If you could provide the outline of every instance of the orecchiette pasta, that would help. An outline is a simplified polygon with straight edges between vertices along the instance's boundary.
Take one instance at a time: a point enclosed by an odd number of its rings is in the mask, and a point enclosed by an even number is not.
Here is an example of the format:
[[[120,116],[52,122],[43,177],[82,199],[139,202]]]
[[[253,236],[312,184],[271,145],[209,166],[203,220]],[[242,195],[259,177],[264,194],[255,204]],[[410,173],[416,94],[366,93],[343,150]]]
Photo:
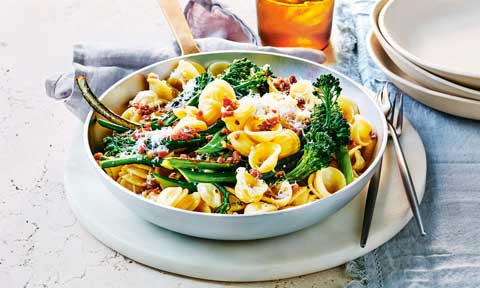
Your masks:
[[[223,99],[227,99],[231,100],[236,101],[235,94],[234,90],[229,83],[223,80],[217,79],[207,85],[200,95],[199,99],[199,103],[198,107],[203,113],[203,117],[205,121],[209,126],[221,118],[221,110],[223,103]]]
[[[259,129],[265,121],[269,121],[267,116],[253,116],[245,125],[244,130],[247,135],[254,140],[258,142],[267,142],[273,140],[276,135],[282,131],[282,124],[278,123],[266,130]]]
[[[121,117],[130,121],[138,123],[142,120],[142,115],[138,112],[136,108],[132,106],[132,107],[127,108],[121,115]]]
[[[250,118],[254,114],[255,108],[252,103],[240,103],[238,108],[234,110],[231,114],[223,113],[222,119],[226,126],[229,131],[236,131],[244,129],[245,124]]]
[[[173,129],[174,132],[185,130],[193,131],[195,132],[199,132],[207,130],[208,128],[207,124],[203,121],[196,118],[190,116],[186,116],[186,117],[180,119],[177,124]]]
[[[149,85],[149,90],[155,93],[159,98],[167,100],[167,102],[171,100],[177,96],[177,90],[167,84],[167,81],[159,79],[158,75],[154,74],[155,73],[150,73],[147,77],[147,81]]]
[[[207,71],[215,77],[225,72],[226,68],[227,70],[230,64],[229,62],[221,61],[217,61],[219,62],[215,62],[209,65]]]
[[[262,201],[273,204],[278,208],[284,207],[290,203],[293,195],[292,188],[289,182],[285,180],[274,186],[270,190],[265,193],[262,199]]]
[[[234,193],[236,197],[240,200],[245,203],[250,203],[262,200],[263,195],[269,188],[267,184],[262,180],[254,177],[245,170],[245,168],[237,168],[236,180],[237,180],[235,187]]]
[[[309,176],[308,183],[311,190],[317,197],[321,199],[330,195],[346,186],[346,182],[345,177],[341,171],[336,168],[330,167],[326,168],[323,168]]]
[[[234,132],[229,134],[227,137],[234,149],[239,152],[242,156],[249,156],[251,149],[256,143],[249,138],[247,134],[243,131],[236,131]]]
[[[163,205],[174,207],[176,207],[188,194],[188,190],[180,187],[168,187],[164,189],[163,189],[159,195],[157,199],[157,202]]]
[[[136,193],[139,193],[143,191],[147,185],[146,181],[148,177],[149,173],[153,172],[153,168],[149,166],[140,164],[131,164],[129,165],[125,165],[121,166],[120,165],[121,169],[118,173],[118,177],[116,180],[119,184]]]
[[[299,138],[297,134],[291,130],[287,129],[284,129],[273,138],[272,142],[280,145],[281,147],[281,151],[278,157],[280,159],[290,156],[296,153],[300,150],[301,146],[301,143]]]
[[[300,187],[294,191],[293,192],[290,201],[289,205],[297,206],[305,204],[309,201],[308,200],[310,190],[308,187],[304,186],[302,187]]]
[[[212,63],[207,70],[196,62],[181,60],[165,81],[154,73],[139,77],[146,80],[147,90],[138,92],[120,116],[140,125],[137,130],[119,126],[123,121],[112,123],[97,121],[99,125],[113,130],[111,135],[104,137],[104,149],[94,154],[94,158],[110,177],[126,188],[149,200],[165,206],[204,213],[245,214],[258,214],[287,209],[322,199],[340,190],[363,173],[374,158],[377,140],[374,126],[360,114],[359,108],[354,101],[343,96],[338,97],[340,88],[337,79],[331,75],[322,75],[314,82],[290,76],[285,78],[275,76],[268,65],[259,66],[245,58],[229,63],[222,61]]]
[[[222,196],[220,192],[213,184],[209,183],[201,183],[197,184],[197,189],[200,196],[204,203],[210,207],[211,208],[216,208],[220,206],[222,202]]]
[[[359,115],[355,115],[354,118],[353,123],[351,127],[351,137],[354,141],[356,143],[362,146],[367,146],[372,142],[372,138],[371,136],[373,132],[373,128],[368,120],[366,120],[363,116]]]
[[[190,80],[199,75],[205,71],[203,67],[196,63],[184,60],[180,60],[177,67],[171,74],[167,82],[169,84],[177,89],[181,90],[186,83]]]
[[[244,214],[247,215],[261,214],[278,210],[276,206],[275,205],[263,202],[252,202],[254,203],[247,204],[244,211]]]
[[[354,116],[358,114],[358,108],[355,102],[354,103],[351,99],[344,97],[339,97],[337,102],[343,112],[344,117],[349,123],[353,123],[354,119]]]
[[[278,144],[270,142],[265,142],[256,145],[252,148],[248,157],[249,163],[251,167],[261,173],[265,173],[273,170],[277,163],[279,155],[281,151],[281,146]]]
[[[198,192],[194,192],[185,196],[180,202],[175,205],[176,208],[193,211],[194,210],[197,208],[200,203],[201,200],[200,195]]]

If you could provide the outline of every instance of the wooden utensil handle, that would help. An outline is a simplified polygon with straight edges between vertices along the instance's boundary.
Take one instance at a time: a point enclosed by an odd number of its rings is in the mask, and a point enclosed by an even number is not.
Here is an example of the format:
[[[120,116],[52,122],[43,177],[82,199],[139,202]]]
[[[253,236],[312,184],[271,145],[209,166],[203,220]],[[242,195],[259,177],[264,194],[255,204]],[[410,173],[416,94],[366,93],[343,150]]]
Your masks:
[[[158,0],[159,4],[170,27],[174,35],[183,55],[197,53],[201,51],[196,44],[193,37],[192,33],[186,20],[183,14],[180,4],[177,0]]]

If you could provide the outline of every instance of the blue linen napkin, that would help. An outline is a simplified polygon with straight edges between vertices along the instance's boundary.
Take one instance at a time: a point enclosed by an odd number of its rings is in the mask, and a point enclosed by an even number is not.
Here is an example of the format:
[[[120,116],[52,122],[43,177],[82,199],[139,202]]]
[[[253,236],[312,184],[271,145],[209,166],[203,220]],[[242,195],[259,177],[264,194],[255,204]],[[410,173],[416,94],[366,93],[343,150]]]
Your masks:
[[[370,287],[480,287],[480,122],[451,116],[434,110],[406,96],[405,113],[419,133],[426,147],[427,161],[427,179],[425,195],[420,208],[428,236],[420,237],[416,225],[413,220],[394,238],[374,251],[347,264],[347,270],[355,279],[346,286],[350,288]],[[355,63],[354,69],[349,65],[340,65],[340,70],[352,75],[345,67],[355,71],[352,76],[359,79],[363,84],[376,92],[387,79],[371,60],[366,50],[366,36],[370,29],[369,16],[376,1],[372,0],[353,0],[348,3],[343,1],[338,7],[336,21],[347,27],[343,31],[342,39],[356,39],[350,42],[343,56],[346,63]]]
[[[346,285],[350,288],[367,287],[480,287],[480,183],[477,179],[480,174],[480,122],[455,117],[434,110],[406,96],[405,103],[405,113],[419,132],[427,150],[428,169],[426,190],[421,210],[428,236],[423,238],[419,235],[416,224],[412,221],[394,238],[374,251],[347,264],[347,272],[355,279]],[[337,0],[334,24],[339,32],[335,45],[338,52],[335,68],[375,91],[387,80],[369,58],[366,48],[366,34],[370,28],[369,17],[375,0]],[[132,47],[117,47],[81,44],[74,48],[74,65],[76,73],[86,73],[94,90],[99,94],[116,81],[132,71],[149,64],[178,54],[177,46],[140,48]],[[80,117],[84,117],[88,108],[79,95],[77,91],[73,90],[73,73],[67,73],[52,77],[46,82],[48,96],[66,101],[68,107]],[[219,39],[200,39],[199,44],[203,51],[223,49],[275,49],[273,48],[259,48],[252,44],[236,43]],[[321,62],[324,60],[323,55],[310,50],[302,50],[290,49],[285,52]]]

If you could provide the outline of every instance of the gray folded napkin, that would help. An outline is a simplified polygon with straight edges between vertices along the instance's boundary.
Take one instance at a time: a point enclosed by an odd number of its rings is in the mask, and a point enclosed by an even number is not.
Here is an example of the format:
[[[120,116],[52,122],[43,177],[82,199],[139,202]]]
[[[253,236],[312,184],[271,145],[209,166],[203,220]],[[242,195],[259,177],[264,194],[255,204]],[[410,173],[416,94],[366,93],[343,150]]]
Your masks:
[[[74,77],[80,75],[86,75],[92,89],[98,96],[116,82],[136,70],[156,62],[180,55],[179,47],[173,41],[171,44],[162,46],[130,46],[126,45],[116,46],[111,44],[101,43],[89,44],[85,43],[74,45],[74,51],[73,62],[74,72],[62,73],[52,76],[46,80],[46,92],[49,97],[64,101],[67,106],[77,117],[84,119],[90,109],[78,90],[74,85]],[[321,63],[325,61],[324,53],[315,50],[304,48],[283,48],[263,47],[247,43],[239,43],[218,38],[206,38],[204,39],[197,39],[197,43],[202,51],[237,50],[252,50],[282,53],[300,57]]]

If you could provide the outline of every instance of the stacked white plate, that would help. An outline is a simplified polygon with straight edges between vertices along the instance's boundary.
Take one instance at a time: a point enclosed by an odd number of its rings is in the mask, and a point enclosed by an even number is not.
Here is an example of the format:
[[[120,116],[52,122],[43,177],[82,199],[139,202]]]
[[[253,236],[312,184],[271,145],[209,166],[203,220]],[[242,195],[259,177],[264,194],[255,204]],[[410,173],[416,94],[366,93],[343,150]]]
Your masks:
[[[480,120],[480,1],[476,0],[380,0],[375,6],[371,16],[372,31],[368,36],[367,40],[369,53],[375,62],[396,86],[417,100],[435,109],[451,114],[467,118]]]

